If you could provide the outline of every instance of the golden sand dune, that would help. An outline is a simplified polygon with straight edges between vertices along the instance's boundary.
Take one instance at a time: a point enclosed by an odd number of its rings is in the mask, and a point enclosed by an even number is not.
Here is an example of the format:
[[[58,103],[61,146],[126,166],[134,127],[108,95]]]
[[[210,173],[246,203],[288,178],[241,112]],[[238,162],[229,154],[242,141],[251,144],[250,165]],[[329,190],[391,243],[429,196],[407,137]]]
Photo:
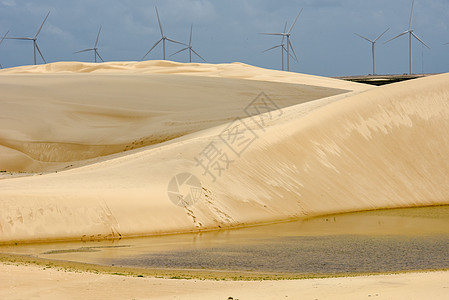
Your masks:
[[[67,75],[60,66],[57,74],[21,74],[1,73],[2,109],[8,115],[0,120],[0,137],[3,148],[1,166],[48,169],[48,164],[91,158],[112,153],[119,153],[78,168],[37,176],[0,180],[0,241],[67,239],[90,239],[178,232],[226,227],[338,212],[380,208],[449,203],[449,186],[446,177],[449,172],[449,141],[446,137],[449,115],[447,74],[376,88],[311,76],[258,69],[240,64],[232,64],[234,75],[249,69],[261,73],[260,78],[240,79],[219,75],[163,74],[163,68],[195,69],[195,65],[183,65],[151,62],[145,74],[118,70],[106,74],[71,74],[76,70],[89,67],[76,63]],[[150,145],[128,152],[119,152],[135,146],[136,140],[148,137],[140,146]],[[24,67],[25,71],[43,72],[48,66]],[[251,102],[263,90],[269,98],[263,96]],[[286,84],[279,80],[284,75]]]
[[[365,90],[366,86],[313,76],[289,75],[285,72],[271,71],[240,64],[218,65],[185,64],[155,61],[156,62],[92,64],[82,63],[57,63],[46,65],[15,68],[0,71],[0,88],[2,92],[0,102],[0,170],[30,172],[37,172],[62,169],[79,161],[159,143],[194,132],[228,122],[238,116],[245,116],[244,108],[262,91],[269,95],[280,108],[355,90]]]

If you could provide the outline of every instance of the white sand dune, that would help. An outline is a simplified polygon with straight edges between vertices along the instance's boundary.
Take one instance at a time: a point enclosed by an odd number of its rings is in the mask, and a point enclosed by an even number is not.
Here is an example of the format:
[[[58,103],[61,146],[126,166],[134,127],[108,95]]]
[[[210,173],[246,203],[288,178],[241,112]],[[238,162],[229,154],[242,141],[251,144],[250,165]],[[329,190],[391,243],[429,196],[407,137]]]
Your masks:
[[[449,131],[448,74],[440,75],[377,88],[313,76],[265,70],[239,64],[217,66],[158,62],[110,63],[101,68],[99,64],[63,63],[7,70],[1,72],[0,169],[39,171],[60,170],[84,159],[84,166],[46,175],[0,180],[0,242],[40,240],[91,239],[179,232],[258,223],[329,213],[368,209],[449,203],[448,163],[449,142],[445,135]],[[167,191],[174,176],[185,173],[194,175],[201,183],[201,193],[185,185],[180,193],[197,197],[191,206],[174,205]],[[245,109],[261,90],[281,108],[258,116],[252,113],[266,109],[260,98]],[[208,158],[213,158],[207,173],[198,162],[206,164]],[[187,181],[195,188],[196,181]]]
[[[138,63],[110,63],[106,64],[58,63],[1,70],[0,90],[2,91],[0,105],[2,113],[0,120],[0,170],[28,172],[38,172],[61,169],[85,159],[89,159],[155,144],[231,121],[238,116],[243,117],[245,107],[262,91],[269,95],[280,108],[355,90],[365,90],[366,86],[313,76],[290,75],[285,72],[271,71],[240,64],[220,65],[181,64],[170,62],[151,61]]]

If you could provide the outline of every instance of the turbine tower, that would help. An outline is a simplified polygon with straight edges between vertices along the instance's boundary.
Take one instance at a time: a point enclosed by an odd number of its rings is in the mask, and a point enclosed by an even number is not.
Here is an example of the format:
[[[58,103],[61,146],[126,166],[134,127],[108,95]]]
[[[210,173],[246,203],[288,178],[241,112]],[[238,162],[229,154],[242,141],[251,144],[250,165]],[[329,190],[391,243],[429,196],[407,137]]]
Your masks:
[[[412,74],[412,37],[414,38],[429,49],[430,49],[414,32],[412,28],[412,20],[413,14],[414,0],[412,2],[412,3],[409,26],[408,30],[405,31],[392,38],[386,42],[384,43],[387,43],[403,35],[408,34],[409,34],[409,74]]]
[[[36,50],[38,51],[45,64],[46,62],[39,47],[37,43],[37,38],[42,29],[42,28],[48,17],[50,13],[50,11],[49,11],[34,37],[31,38],[27,37],[9,37],[5,39],[25,40],[29,40],[33,41],[34,57],[34,65],[38,64],[37,63],[37,59]]]
[[[102,26],[100,26],[97,36],[95,44],[93,48],[90,48],[82,50],[75,52],[74,53],[74,54],[84,52],[93,51],[94,53],[94,58],[95,64],[97,61],[97,56],[103,63],[104,61],[100,55],[98,51],[97,45],[99,40],[100,33],[102,28]]]
[[[0,41],[0,46],[4,40],[9,32],[10,31],[6,32],[6,34],[2,37]],[[3,69],[2,65],[0,63],[0,69]]]
[[[167,59],[166,58],[166,41],[171,41],[169,42],[180,44],[185,46],[189,46],[183,43],[172,39],[165,36],[163,30],[159,16],[158,11],[156,6],[155,8],[157,17],[160,29],[161,35],[161,37],[150,49],[143,57],[141,60],[144,60],[147,55],[162,41],[163,47],[163,60]]]
[[[192,52],[200,58],[205,62],[207,61],[202,57],[193,49],[192,44],[192,35],[193,25],[192,23],[190,33],[190,37],[188,46],[170,55],[170,57],[186,50],[190,51],[189,52],[189,61],[191,64],[192,60]]]
[[[372,44],[372,52],[373,70],[373,75],[376,75],[375,70],[375,44],[379,38],[380,39],[389,29],[389,28],[386,30],[375,39],[373,40],[368,39],[368,38],[356,33],[354,34],[366,40]]]
[[[299,17],[303,9],[301,7],[301,9],[294,21],[287,32],[286,33],[284,29],[284,32],[280,33],[263,33],[261,34],[270,35],[276,35],[284,37],[286,37],[286,41],[287,47],[286,46],[287,58],[287,71],[290,71],[290,50],[292,50],[292,52],[296,60],[297,60],[297,57],[293,47],[290,39],[291,33],[291,32]]]
[[[287,52],[284,41],[285,37],[286,36],[282,36],[282,39],[281,44],[274,46],[263,51],[261,52],[264,53],[271,50],[275,49],[279,47],[281,47],[281,56],[282,64],[281,62],[282,67],[282,71],[284,71],[284,52]],[[287,23],[286,21],[284,28],[284,32],[286,31]],[[295,59],[295,57],[291,55],[290,56]]]

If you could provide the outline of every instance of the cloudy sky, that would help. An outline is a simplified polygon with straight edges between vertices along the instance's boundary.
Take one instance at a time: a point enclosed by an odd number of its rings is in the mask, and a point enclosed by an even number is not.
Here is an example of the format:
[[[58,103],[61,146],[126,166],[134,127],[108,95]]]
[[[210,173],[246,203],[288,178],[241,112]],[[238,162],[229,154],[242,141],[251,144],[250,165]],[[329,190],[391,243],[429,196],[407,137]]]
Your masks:
[[[100,55],[107,61],[139,60],[160,37],[158,25],[154,7],[157,5],[165,33],[168,37],[188,43],[190,24],[193,23],[193,47],[210,63],[241,62],[266,68],[281,69],[281,54],[280,49],[262,53],[265,49],[280,43],[280,37],[260,35],[260,32],[282,32],[286,21],[289,27],[302,7],[303,11],[292,31],[292,42],[300,62],[291,61],[291,71],[328,76],[368,74],[372,72],[371,51],[370,43],[356,36],[355,32],[373,39],[389,27],[389,31],[376,43],[376,70],[379,74],[408,72],[408,38],[404,36],[387,44],[386,40],[408,29],[411,0],[285,0],[279,1],[257,0],[167,0],[77,0],[71,1],[49,0],[0,0],[0,36],[8,30],[11,37],[31,37],[35,34],[47,12],[52,11],[38,38],[38,43],[47,62],[64,61],[93,61],[92,53],[73,54],[74,51],[92,47],[99,27],[103,26],[99,44]],[[413,69],[414,73],[429,72],[449,72],[449,45],[442,45],[449,42],[449,0],[416,0],[413,25],[416,34],[430,46],[430,50],[413,40]],[[0,47],[0,63],[5,67],[33,64],[33,42],[6,40]],[[162,49],[159,44],[146,59],[162,59]],[[176,61],[186,62],[188,58],[185,52],[169,58]],[[179,45],[169,45],[166,53],[171,54],[180,49]]]

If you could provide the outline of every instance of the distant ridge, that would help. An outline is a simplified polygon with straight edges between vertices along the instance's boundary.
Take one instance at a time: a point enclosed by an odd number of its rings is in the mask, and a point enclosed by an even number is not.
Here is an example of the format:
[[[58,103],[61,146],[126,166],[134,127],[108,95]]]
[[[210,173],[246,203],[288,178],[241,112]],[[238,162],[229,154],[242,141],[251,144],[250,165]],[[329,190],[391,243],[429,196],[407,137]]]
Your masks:
[[[374,85],[378,86],[413,79],[431,76],[441,74],[439,73],[430,73],[426,74],[406,74],[398,75],[400,74],[394,75],[372,75],[350,76],[344,76],[334,77],[332,78],[343,80],[360,83]]]

